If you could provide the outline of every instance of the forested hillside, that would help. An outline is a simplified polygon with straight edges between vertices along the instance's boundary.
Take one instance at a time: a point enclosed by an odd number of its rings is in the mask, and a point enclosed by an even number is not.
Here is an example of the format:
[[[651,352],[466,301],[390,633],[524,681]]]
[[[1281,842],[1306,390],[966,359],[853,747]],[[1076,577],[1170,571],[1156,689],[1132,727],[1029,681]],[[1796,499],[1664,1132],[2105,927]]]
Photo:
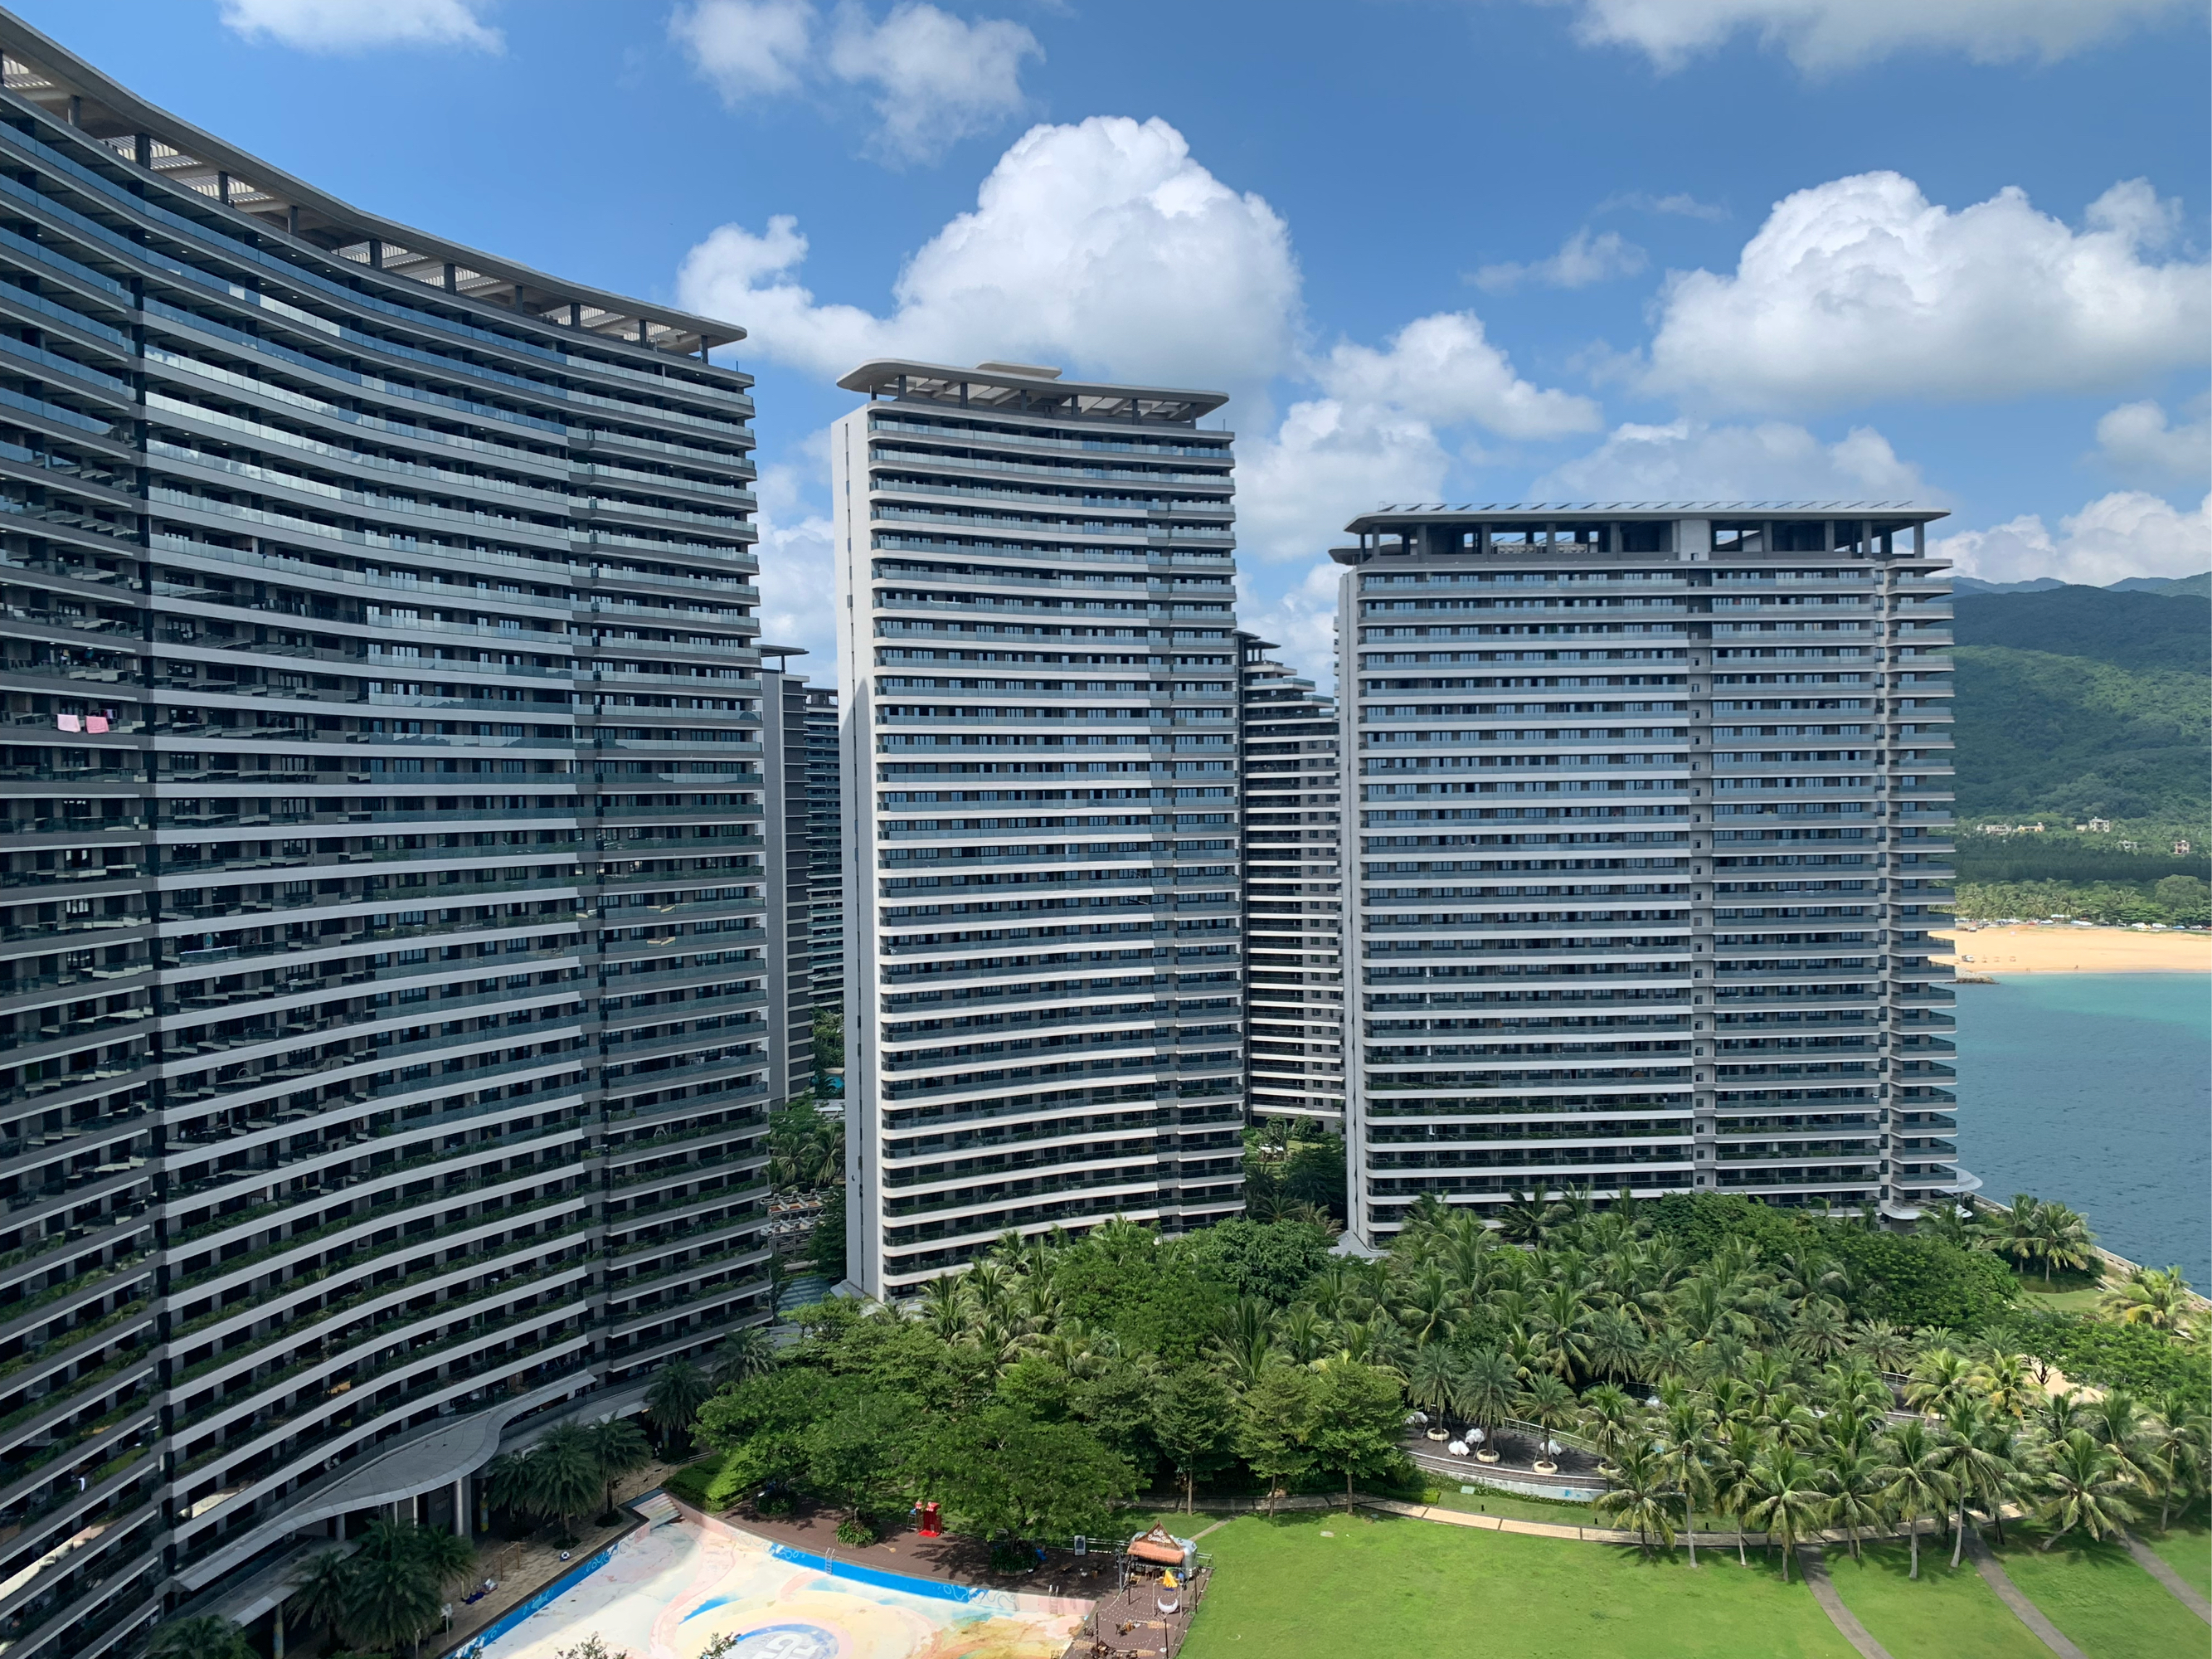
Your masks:
[[[1958,808],[1961,817],[2045,814],[2201,823],[2212,811],[2207,763],[2212,737],[2212,601],[2196,591],[2145,592],[2064,586],[2008,593],[1961,593],[1956,602]]]

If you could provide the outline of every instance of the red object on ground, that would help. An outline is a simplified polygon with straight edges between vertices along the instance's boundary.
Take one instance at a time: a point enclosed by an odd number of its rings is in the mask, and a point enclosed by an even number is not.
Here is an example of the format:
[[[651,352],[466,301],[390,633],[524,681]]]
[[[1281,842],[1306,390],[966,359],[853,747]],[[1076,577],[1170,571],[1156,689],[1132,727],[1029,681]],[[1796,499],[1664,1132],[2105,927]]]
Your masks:
[[[921,1506],[921,1536],[933,1537],[941,1535],[940,1505],[935,1502],[926,1502]]]

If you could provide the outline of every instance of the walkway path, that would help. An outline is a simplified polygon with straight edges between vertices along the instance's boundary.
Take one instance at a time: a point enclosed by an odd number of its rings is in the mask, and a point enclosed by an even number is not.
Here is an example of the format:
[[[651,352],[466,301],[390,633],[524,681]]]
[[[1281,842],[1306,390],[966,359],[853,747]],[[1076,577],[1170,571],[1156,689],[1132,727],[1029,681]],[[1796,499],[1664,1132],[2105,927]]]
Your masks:
[[[1892,1659],[1892,1656],[1872,1636],[1842,1601],[1827,1572],[1823,1554],[1820,1548],[1801,1547],[1796,1552],[1807,1585],[1835,1627],[1864,1659]]]
[[[2157,1553],[2123,1528],[2119,1534],[2134,1559],[2194,1613],[2209,1624],[2212,1624],[2212,1603],[2185,1581]]]
[[[1978,1572],[2003,1602],[2060,1659],[2087,1659],[2082,1651],[2057,1629],[2038,1607],[2021,1592],[1992,1555],[1978,1533],[1969,1528],[1966,1542],[1966,1552],[1973,1559]]]

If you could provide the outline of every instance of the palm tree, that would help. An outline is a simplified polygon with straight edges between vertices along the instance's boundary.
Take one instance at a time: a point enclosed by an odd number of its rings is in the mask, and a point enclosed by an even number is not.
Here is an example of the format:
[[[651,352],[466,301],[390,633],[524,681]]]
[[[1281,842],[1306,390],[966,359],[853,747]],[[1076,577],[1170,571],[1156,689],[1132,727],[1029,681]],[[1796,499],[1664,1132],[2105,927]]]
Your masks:
[[[1740,1421],[1729,1425],[1717,1452],[1717,1502],[1737,1521],[1739,1565],[1747,1565],[1744,1540],[1748,1527],[1746,1515],[1759,1497],[1756,1476],[1762,1449],[1757,1433],[1748,1423]]]
[[[2036,1402],[2045,1397],[2044,1391],[2033,1382],[2030,1362],[2025,1356],[1994,1351],[1973,1369],[1973,1380],[1993,1410],[2017,1423],[2023,1421]]]
[[[766,1325],[754,1324],[733,1331],[714,1352],[714,1379],[718,1386],[727,1387],[775,1370],[778,1357]]]
[[[1518,1391],[1514,1364],[1508,1355],[1497,1349],[1483,1349],[1466,1357],[1454,1372],[1451,1404],[1461,1418],[1494,1436],[1498,1425],[1512,1413]]]
[[[215,1615],[201,1615],[157,1625],[146,1650],[147,1659],[256,1659],[245,1632],[231,1620]]]
[[[1861,1559],[1860,1538],[1862,1531],[1881,1527],[1885,1518],[1881,1503],[1882,1466],[1875,1458],[1856,1448],[1837,1447],[1827,1465],[1828,1482],[1832,1494],[1828,1519],[1844,1528],[1853,1560]]]
[[[664,1443],[687,1446],[699,1410],[714,1393],[714,1384],[704,1370],[687,1359],[678,1358],[659,1366],[647,1389],[646,1415]]]
[[[1923,1422],[1915,1419],[1899,1425],[1881,1443],[1884,1460],[1872,1476],[1878,1487],[1878,1500],[1906,1527],[1911,1545],[1911,1579],[1917,1581],[1920,1523],[1929,1517],[1941,1516],[1948,1508],[1952,1488],[1944,1449]]]
[[[1913,1367],[1905,1390],[1905,1403],[1917,1411],[1940,1415],[1973,1394],[1973,1367],[1968,1360],[1947,1347],[1937,1347],[1923,1353]]]
[[[1615,1310],[1604,1310],[1592,1315],[1584,1342],[1585,1360],[1595,1375],[1616,1381],[1627,1381],[1637,1376],[1646,1347],[1641,1327],[1632,1316]]]
[[[347,1627],[371,1645],[394,1648],[404,1644],[418,1650],[422,1634],[440,1619],[447,1586],[471,1574],[476,1554],[466,1540],[441,1529],[382,1520],[371,1523],[347,1567],[349,1581]]]
[[[1642,1553],[1649,1556],[1655,1535],[1661,1547],[1671,1546],[1674,1534],[1668,1505],[1666,1472],[1662,1461],[1646,1444],[1628,1445],[1620,1456],[1609,1489],[1596,1498],[1595,1507],[1599,1513],[1634,1526]]]
[[[2029,1194],[2021,1194],[2014,1196],[2009,1210],[1999,1218],[1990,1238],[1990,1249],[2012,1259],[2017,1267],[2023,1268],[2042,1256],[2044,1246],[2039,1225],[2039,1201]]]
[[[2192,1308],[2190,1285],[2177,1266],[2162,1270],[2138,1267],[2132,1272],[2126,1282],[2101,1298],[2104,1309],[2124,1323],[2139,1324],[2160,1332],[2180,1332]]]
[[[2047,1288],[2055,1266],[2085,1271],[2099,1259],[2094,1248],[2094,1237],[2084,1217],[2061,1203],[2047,1202],[2039,1205],[2034,1218],[2034,1232]]]
[[[605,1514],[611,1516],[615,1510],[615,1486],[622,1477],[646,1467],[653,1461],[650,1445],[633,1417],[621,1416],[604,1419],[592,1425],[591,1431],[599,1477],[605,1487]]]
[[[1264,1301],[1244,1297],[1221,1310],[1216,1321],[1212,1347],[1232,1378],[1242,1387],[1249,1387],[1273,1358],[1273,1325],[1272,1311]]]
[[[1990,1514],[2002,1535],[2002,1506],[2015,1488],[2019,1474],[2016,1449],[2011,1433],[1996,1422],[1982,1400],[1971,1395],[1954,1401],[1944,1413],[1942,1446],[1946,1468],[1952,1480],[1955,1502],[1954,1569],[1961,1559],[1970,1504],[1978,1504]]]
[[[1567,1430],[1576,1420],[1577,1403],[1573,1390],[1560,1378],[1546,1371],[1532,1377],[1516,1403],[1522,1418],[1550,1435]],[[1540,1446],[1539,1458],[1544,1455]]]
[[[526,1514],[560,1520],[564,1537],[574,1540],[574,1518],[600,1496],[601,1484],[595,1437],[581,1425],[568,1422],[554,1425],[519,1461],[519,1482],[515,1488],[516,1506]]]
[[[1691,1568],[1696,1567],[1694,1526],[1696,1504],[1710,1498],[1712,1480],[1710,1465],[1717,1449],[1712,1437],[1713,1421],[1706,1407],[1685,1395],[1666,1407],[1666,1437],[1662,1456],[1670,1479],[1683,1499],[1685,1516],[1684,1531]]]
[[[1842,1304],[1825,1297],[1808,1297],[1799,1309],[1790,1333],[1790,1345],[1817,1363],[1845,1352],[1850,1345],[1847,1322]]]
[[[1782,1546],[1784,1582],[1789,1583],[1790,1564],[1798,1540],[1820,1528],[1832,1504],[1822,1473],[1802,1454],[1785,1447],[1777,1447],[1754,1467],[1751,1480],[1755,1498],[1745,1518],[1767,1532],[1770,1544],[1778,1540]]]
[[[1407,1398],[1412,1405],[1431,1414],[1439,1425],[1446,1425],[1452,1395],[1455,1366],[1451,1356],[1441,1342],[1426,1342],[1417,1347],[1407,1376]]]
[[[949,1343],[957,1340],[963,1328],[968,1315],[968,1300],[963,1276],[947,1274],[927,1281],[918,1299],[918,1316],[939,1339]]]
[[[1539,1248],[1547,1243],[1565,1216],[1559,1206],[1547,1200],[1540,1191],[1530,1190],[1500,1206],[1496,1212],[1501,1235],[1510,1243]]]
[[[2163,1409],[2145,1422],[2142,1437],[2145,1455],[2156,1472],[2161,1534],[2167,1529],[2172,1503],[2176,1495],[2190,1496],[2201,1486],[2207,1466],[2207,1419],[2177,1394],[2168,1399]]]
[[[1593,1387],[1582,1399],[1582,1419],[1586,1433],[1605,1459],[1617,1460],[1631,1444],[1649,1442],[1648,1426],[1642,1421],[1642,1407],[1619,1385],[1608,1382]]]
[[[1914,1231],[1923,1237],[1931,1237],[1961,1249],[1974,1249],[1984,1235],[1972,1212],[1960,1206],[1947,1204],[1935,1204],[1923,1212]]]
[[[350,1596],[347,1552],[335,1548],[319,1552],[301,1565],[290,1579],[290,1604],[312,1627],[319,1626],[334,1642],[345,1621]],[[280,1603],[279,1617],[285,1609]]]
[[[2126,1493],[2137,1483],[2122,1472],[2118,1459],[2091,1434],[2076,1429],[2051,1449],[2050,1465],[2040,1483],[2050,1495],[2038,1510],[2038,1518],[2051,1531],[2040,1547],[2046,1551],[2077,1526],[2094,1540],[2121,1532],[2135,1513]]]
[[[1879,1372],[1900,1372],[1910,1359],[1911,1346],[1894,1325],[1886,1321],[1871,1320],[1858,1322],[1851,1328],[1852,1352]]]

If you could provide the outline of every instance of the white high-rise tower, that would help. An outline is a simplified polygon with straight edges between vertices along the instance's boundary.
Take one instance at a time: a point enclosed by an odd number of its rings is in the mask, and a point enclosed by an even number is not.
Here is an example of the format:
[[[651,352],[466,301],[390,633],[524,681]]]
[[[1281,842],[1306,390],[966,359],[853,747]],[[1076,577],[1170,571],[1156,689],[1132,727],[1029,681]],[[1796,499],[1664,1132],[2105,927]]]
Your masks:
[[[1200,426],[1221,394],[1066,381],[1051,368],[879,362],[840,381],[869,400],[832,428],[832,459],[845,787],[849,1274],[866,1294],[896,1297],[968,1261],[1004,1231],[1080,1231],[1118,1214],[1178,1231],[1237,1213],[1241,1205],[1243,966],[1231,434]]]

